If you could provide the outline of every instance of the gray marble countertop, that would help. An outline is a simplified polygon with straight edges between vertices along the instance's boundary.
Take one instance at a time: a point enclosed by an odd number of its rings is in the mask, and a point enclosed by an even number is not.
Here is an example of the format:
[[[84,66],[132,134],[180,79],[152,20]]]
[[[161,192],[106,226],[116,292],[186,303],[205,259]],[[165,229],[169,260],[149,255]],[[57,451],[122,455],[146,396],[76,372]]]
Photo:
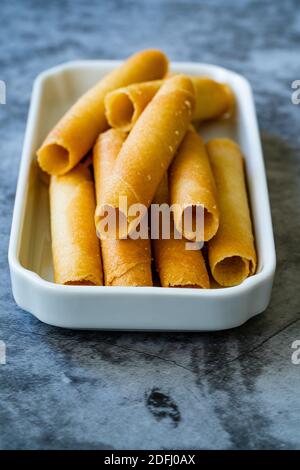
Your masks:
[[[131,1],[17,1],[1,2],[0,54],[0,79],[7,83],[7,105],[0,105],[0,203],[1,207],[0,270],[1,299],[0,304],[0,338],[7,346],[7,364],[0,367],[0,449],[78,448],[93,449],[206,448],[211,449],[300,448],[300,366],[291,363],[292,342],[300,338],[300,252],[299,245],[300,223],[300,138],[299,126],[300,107],[291,103],[291,82],[300,78],[300,11],[298,1],[215,1],[205,2],[177,0]],[[108,59],[123,58],[135,51],[147,47],[161,48],[174,60],[207,62],[227,67],[245,75],[253,86],[262,138],[270,193],[278,263],[271,304],[266,312],[237,329],[225,332],[185,334],[74,332],[46,326],[16,306],[11,293],[7,256],[7,250],[16,183],[32,83],[38,73],[56,64],[75,59]]]

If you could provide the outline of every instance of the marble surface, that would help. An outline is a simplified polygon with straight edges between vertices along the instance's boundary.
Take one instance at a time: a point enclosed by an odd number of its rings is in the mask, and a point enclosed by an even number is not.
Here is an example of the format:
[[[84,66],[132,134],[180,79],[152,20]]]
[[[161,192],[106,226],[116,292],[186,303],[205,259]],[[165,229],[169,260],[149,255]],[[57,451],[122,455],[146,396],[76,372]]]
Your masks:
[[[291,363],[292,342],[300,337],[300,252],[299,248],[300,220],[300,139],[299,126],[300,106],[291,104],[291,81],[300,78],[300,11],[298,1],[226,1],[203,2],[179,0],[147,1],[12,1],[1,1],[0,56],[0,78],[7,83],[7,105],[0,105],[0,197],[1,213],[0,236],[0,337],[7,345],[7,364],[0,367],[0,447],[6,449],[80,448],[91,449],[207,448],[212,449],[300,448],[300,366]],[[177,334],[86,332],[75,332],[48,327],[17,307],[12,297],[7,262],[7,250],[16,183],[32,83],[39,72],[58,63],[75,59],[122,58],[136,50],[150,46],[161,48],[174,60],[201,61],[225,66],[243,74],[250,80],[254,90],[267,170],[277,250],[278,264],[271,304],[266,312],[236,330],[214,333]]]

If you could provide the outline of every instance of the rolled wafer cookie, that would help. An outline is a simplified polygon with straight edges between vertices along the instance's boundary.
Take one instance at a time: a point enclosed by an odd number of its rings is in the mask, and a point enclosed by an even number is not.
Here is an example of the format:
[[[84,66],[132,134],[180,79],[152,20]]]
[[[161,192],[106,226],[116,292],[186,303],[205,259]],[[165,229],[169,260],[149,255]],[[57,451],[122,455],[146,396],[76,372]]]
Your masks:
[[[196,102],[193,119],[195,121],[203,121],[220,118],[226,115],[233,115],[235,104],[235,100],[233,92],[227,84],[218,82],[208,77],[193,77],[192,80],[195,88]]]
[[[209,278],[201,251],[199,250],[187,250],[187,240],[183,239],[174,239],[173,227],[171,227],[171,237],[167,239],[160,238],[152,241],[154,252],[155,265],[159,275],[160,281],[162,287],[210,288]],[[156,204],[169,204],[168,181],[167,173],[163,178],[159,186],[153,201]]]
[[[50,132],[37,152],[38,162],[42,169],[52,175],[61,175],[72,169],[85,155],[92,148],[99,133],[108,128],[104,110],[104,99],[107,93],[117,88],[138,82],[163,78],[167,71],[168,61],[166,57],[161,51],[148,49],[135,54],[101,80],[89,90],[71,107]]]
[[[215,280],[222,286],[233,286],[239,284],[249,276],[255,273],[257,262],[253,233],[245,180],[243,158],[239,146],[230,139],[214,139],[207,143],[207,148],[217,188],[220,217],[219,229],[216,234],[208,243],[208,255],[211,272]]]
[[[105,285],[110,286],[152,286],[151,257],[151,246],[149,238],[144,240],[140,238],[135,240],[129,238],[124,240],[114,239],[101,239],[101,248]],[[93,162],[97,201],[99,205],[103,196],[104,190],[111,176],[116,158],[127,136],[128,135],[119,130],[111,129],[99,135],[94,147],[93,154]],[[97,215],[95,221],[97,227]]]
[[[89,169],[80,164],[64,176],[52,176],[50,180],[50,206],[52,247],[54,271],[54,279],[56,283],[74,285],[103,285],[99,240],[96,235],[94,223],[95,201],[94,186]]]
[[[101,218],[103,214],[103,209],[110,207],[123,214],[127,219],[128,224],[124,229],[127,234],[131,233],[134,228],[135,216],[129,212],[134,204],[139,204],[146,208],[150,205],[160,181],[167,170],[188,128],[192,115],[194,103],[194,90],[190,79],[186,76],[178,75],[166,81],[154,98],[141,115],[122,147],[115,164],[113,173],[103,198],[102,207],[97,206],[97,215]],[[128,213],[120,204],[124,199],[127,205]]]
[[[170,200],[173,207],[174,204],[174,222],[178,231],[182,232],[185,238],[195,241],[206,241],[212,238],[216,234],[219,224],[219,213],[217,201],[217,196],[215,183],[204,142],[194,129],[190,128],[187,132],[170,167],[169,174],[169,178]],[[202,220],[197,220],[197,207],[201,208],[200,215]],[[192,219],[190,225],[184,224],[189,215]],[[201,230],[197,232],[198,226]]]
[[[147,105],[148,105],[163,84],[165,80],[157,80],[146,82],[138,83],[117,89],[107,94],[105,98],[105,111],[107,119],[111,127],[118,128],[124,131],[130,131]],[[193,121],[204,121],[219,118],[223,116],[232,114],[234,107],[234,96],[230,88],[227,84],[221,83],[207,77],[191,77],[195,91],[195,107],[193,117]]]

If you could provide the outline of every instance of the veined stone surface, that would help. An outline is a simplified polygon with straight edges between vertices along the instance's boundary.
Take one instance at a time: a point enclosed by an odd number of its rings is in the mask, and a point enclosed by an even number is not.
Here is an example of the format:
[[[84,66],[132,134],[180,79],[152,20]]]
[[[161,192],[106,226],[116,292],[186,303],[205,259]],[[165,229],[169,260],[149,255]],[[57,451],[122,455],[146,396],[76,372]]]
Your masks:
[[[127,1],[25,1],[0,2],[0,77],[7,85],[6,105],[0,105],[0,211],[1,215],[0,234],[0,339],[6,343],[7,363],[0,366],[0,448],[7,449],[154,449],[225,449],[300,448],[300,367],[291,363],[292,342],[300,337],[300,250],[299,246],[300,224],[300,107],[291,103],[291,83],[300,77],[300,11],[298,2],[251,1],[203,2],[181,0]],[[119,59],[145,47],[162,48],[172,60],[205,62],[225,66],[246,76],[253,87],[262,137],[270,193],[278,263],[271,304],[266,312],[237,329],[218,333],[172,334],[140,333],[74,332],[46,326],[16,306],[11,293],[7,257],[7,252],[16,183],[32,83],[38,73],[59,63],[79,59]]]

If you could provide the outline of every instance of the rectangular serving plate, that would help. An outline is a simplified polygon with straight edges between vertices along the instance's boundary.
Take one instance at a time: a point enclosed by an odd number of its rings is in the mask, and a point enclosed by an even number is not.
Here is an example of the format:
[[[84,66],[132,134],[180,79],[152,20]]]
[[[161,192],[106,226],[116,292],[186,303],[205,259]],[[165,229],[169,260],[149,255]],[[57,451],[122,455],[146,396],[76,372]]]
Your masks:
[[[197,331],[221,330],[239,326],[253,316],[264,311],[269,303],[276,262],[271,217],[263,158],[253,98],[249,83],[244,77],[226,69],[212,65],[196,63],[172,63],[172,71],[193,75],[205,75],[229,84],[235,94],[237,102],[236,119],[209,123],[201,127],[201,134],[205,140],[214,137],[231,137],[239,143],[245,156],[247,180],[258,258],[257,273],[237,286],[228,288],[202,289],[147,287],[115,287],[71,286],[58,285],[53,282],[48,187],[42,180],[36,161],[35,153],[50,129],[77,98],[103,76],[118,65],[119,61],[78,61],[63,64],[45,71],[37,77],[34,84],[19,174],[9,248],[9,261],[13,294],[16,302],[21,308],[31,313],[45,323],[60,327],[80,329],[155,330]]]

